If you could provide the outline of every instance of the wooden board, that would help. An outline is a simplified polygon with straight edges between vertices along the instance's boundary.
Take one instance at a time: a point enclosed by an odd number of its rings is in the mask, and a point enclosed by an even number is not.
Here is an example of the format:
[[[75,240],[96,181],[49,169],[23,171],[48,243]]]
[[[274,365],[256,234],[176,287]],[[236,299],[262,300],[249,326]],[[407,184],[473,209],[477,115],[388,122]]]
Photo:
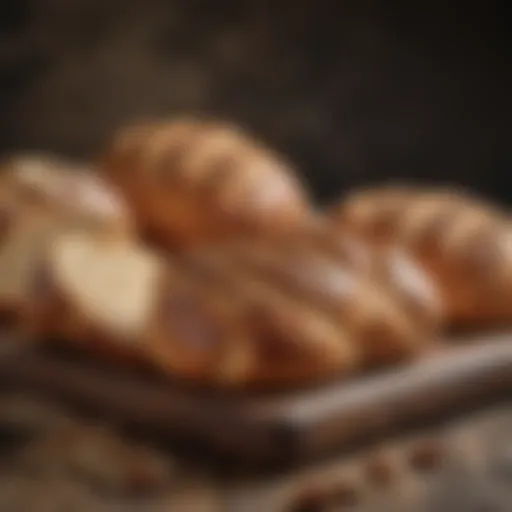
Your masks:
[[[159,436],[184,436],[223,454],[254,463],[287,463],[308,459],[378,437],[415,422],[426,422],[450,413],[464,406],[474,407],[500,396],[508,395],[512,389],[512,334],[504,334],[464,343],[458,343],[404,367],[342,383],[333,383],[312,389],[278,395],[244,396],[219,396],[131,374],[119,369],[67,358],[34,350],[4,351],[0,359],[0,378],[4,385],[28,388],[90,408],[101,414]]]

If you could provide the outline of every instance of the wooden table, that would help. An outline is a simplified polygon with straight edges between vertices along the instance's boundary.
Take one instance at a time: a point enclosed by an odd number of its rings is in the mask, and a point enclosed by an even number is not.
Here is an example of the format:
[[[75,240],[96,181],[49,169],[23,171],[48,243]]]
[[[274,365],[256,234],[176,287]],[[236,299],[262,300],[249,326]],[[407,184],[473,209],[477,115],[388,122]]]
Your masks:
[[[449,512],[512,511],[512,463],[511,352],[503,338],[497,345],[477,344],[471,354],[455,361],[448,357],[431,366],[419,364],[420,371],[403,370],[408,378],[396,379],[397,373],[377,378],[372,394],[366,384],[355,383],[346,394],[331,387],[317,401],[318,390],[283,398],[266,398],[250,405],[251,418],[291,419],[300,427],[297,447],[309,447],[286,468],[272,464],[256,469],[251,458],[208,458],[204,452],[171,444],[155,443],[150,430],[140,439],[122,421],[117,427],[114,418],[128,419],[118,412],[133,412],[128,401],[137,388],[116,385],[109,375],[105,380],[89,379],[90,367],[82,374],[75,366],[67,368],[76,378],[65,380],[61,361],[46,362],[30,353],[3,352],[0,367],[2,389],[0,397],[0,510],[4,512],[56,512],[60,511],[131,512],[304,512],[348,510],[363,512]],[[241,423],[230,424],[225,413],[223,441],[237,435],[236,447],[253,441],[250,430],[236,432]],[[197,401],[184,400],[172,410],[196,415],[196,428],[209,411],[201,411]],[[81,403],[107,397],[96,410],[67,406],[60,400],[65,394]],[[163,419],[174,424],[180,415],[149,415],[151,425]],[[138,410],[160,412],[165,404],[156,400]],[[478,397],[472,407],[459,410],[454,405]],[[365,435],[364,442],[354,443],[358,424]],[[343,443],[335,450],[333,440],[339,439],[336,427],[341,429]],[[402,428],[387,430],[398,418]],[[375,414],[391,407],[392,414]],[[416,415],[419,421],[402,423]],[[182,415],[180,425],[188,426]]]
[[[161,448],[157,449],[126,436],[109,426],[93,420],[71,415],[64,409],[30,396],[5,393],[0,397],[0,508],[4,512],[55,512],[59,511],[132,512],[292,512],[352,510],[359,512],[445,512],[512,511],[512,409],[506,402],[436,426],[377,443],[358,451],[312,464],[284,473],[221,475],[215,465],[182,459]]]

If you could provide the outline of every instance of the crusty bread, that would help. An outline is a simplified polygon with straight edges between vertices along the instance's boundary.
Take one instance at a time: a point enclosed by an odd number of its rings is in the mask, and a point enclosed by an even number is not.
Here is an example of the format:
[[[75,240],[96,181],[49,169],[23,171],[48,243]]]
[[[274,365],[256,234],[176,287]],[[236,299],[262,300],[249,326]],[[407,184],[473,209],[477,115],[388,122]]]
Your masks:
[[[322,233],[315,233],[316,244],[309,242],[303,243],[311,236],[308,232],[279,240],[235,242],[232,249],[223,253],[227,273],[232,273],[239,267],[259,280],[263,280],[310,308],[317,314],[325,313],[351,341],[356,340],[365,360],[365,364],[380,364],[413,355],[438,331],[443,319],[443,310],[437,289],[423,271],[399,251],[386,251],[381,255],[377,255],[368,247],[349,237],[342,236],[329,228]],[[353,255],[358,252],[364,257],[354,260]],[[304,329],[299,323],[297,329]]]
[[[0,280],[0,310],[12,312],[36,339],[63,339],[67,344],[117,362],[149,365],[166,375],[216,386],[290,386],[332,376],[347,376],[370,367],[390,364],[419,355],[440,327],[444,314],[438,291],[424,271],[398,247],[376,247],[310,210],[301,186],[282,165],[236,131],[223,126],[185,121],[176,124],[151,126],[123,133],[106,162],[108,173],[123,190],[143,229],[159,233],[165,250],[172,243],[181,250],[174,254],[145,246],[133,233],[131,216],[114,191],[92,172],[61,161],[46,159],[11,160],[0,185],[0,205],[7,214],[1,227],[0,268],[8,276]],[[223,167],[233,157],[235,164]]]
[[[343,332],[342,323],[333,320],[320,310],[316,311],[292,296],[280,291],[278,286],[219,267],[211,267],[216,277],[213,281],[203,270],[206,266],[194,268],[192,254],[183,261],[163,260],[135,243],[114,240],[110,243],[95,233],[67,229],[58,234],[45,251],[43,289],[31,295],[28,321],[37,337],[50,336],[68,340],[71,345],[116,361],[133,361],[159,368],[167,375],[212,385],[288,385],[338,372],[343,375],[354,369],[358,349]],[[40,280],[42,275],[34,272],[35,279]]]
[[[365,368],[397,362],[422,352],[436,326],[422,324],[402,305],[406,298],[388,290],[384,283],[317,248],[305,252],[295,251],[292,242],[277,244],[275,239],[248,239],[182,253],[179,258],[162,258],[130,239],[107,238],[94,231],[63,226],[34,263],[26,289],[28,306],[23,307],[24,320],[36,336],[64,338],[71,345],[114,360],[149,365],[168,375],[210,385],[248,386],[288,386],[336,375],[347,376]]]
[[[380,247],[387,246],[404,248],[412,254],[436,280],[446,305],[448,319],[453,325],[468,326],[477,324],[486,325],[510,321],[512,316],[512,235],[510,219],[506,213],[470,195],[447,190],[421,190],[410,187],[385,187],[353,194],[333,207],[330,212],[331,219],[343,230],[358,234]]]
[[[302,184],[289,165],[281,158],[233,126],[224,123],[186,119],[173,121],[149,123],[131,126],[121,130],[114,138],[102,164],[105,174],[123,191],[143,230],[153,239],[164,246],[172,248],[190,247],[245,233],[283,233],[301,223],[308,213],[309,205],[308,196]]]

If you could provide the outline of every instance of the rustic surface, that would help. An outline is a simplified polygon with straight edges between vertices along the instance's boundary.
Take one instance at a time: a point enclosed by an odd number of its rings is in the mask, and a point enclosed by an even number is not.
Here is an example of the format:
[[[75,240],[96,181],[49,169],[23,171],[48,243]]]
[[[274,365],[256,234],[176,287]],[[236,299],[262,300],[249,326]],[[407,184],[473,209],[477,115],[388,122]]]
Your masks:
[[[180,503],[192,507],[178,510],[215,511],[217,489],[212,486],[208,477],[200,477],[200,469],[192,472],[183,465],[177,466],[175,460],[163,450],[159,451],[127,438],[107,425],[71,416],[65,410],[25,395],[4,393],[0,399],[0,511],[5,512],[32,511],[36,512],[73,511],[151,511],[169,510],[172,503]]]
[[[289,464],[307,460],[399,431],[407,425],[430,422],[455,410],[487,403],[498,395],[509,395],[512,388],[512,345],[508,334],[467,338],[457,344],[450,342],[439,343],[429,354],[411,364],[347,381],[324,383],[310,389],[285,391],[271,395],[245,395],[213,394],[144,376],[68,354],[34,350],[27,344],[24,351],[16,340],[3,340],[4,348],[12,343],[13,351],[0,359],[0,378],[6,385],[38,390],[47,396],[58,397],[101,416],[164,438],[179,435],[227,457],[255,465]]]
[[[430,429],[421,431],[370,447],[363,451],[303,468],[287,474],[245,477],[219,476],[211,465],[195,464],[131,439],[110,426],[70,415],[66,410],[30,396],[4,392],[0,397],[0,511],[5,512],[55,512],[59,511],[138,512],[262,512],[338,511],[351,510],[362,512],[478,512],[482,511],[511,512],[512,505],[512,409],[506,404]]]
[[[270,469],[257,472],[241,465],[226,464],[226,460],[214,459],[192,446],[163,445],[155,440],[131,434],[76,407],[69,409],[33,387],[31,392],[15,392],[4,385],[0,392],[0,511],[5,512],[66,512],[71,511],[126,512],[263,512],[331,512],[349,510],[364,512],[512,512],[512,411],[507,396],[487,410],[462,413],[429,426],[397,432],[390,438],[372,441],[351,450],[287,470]],[[4,362],[15,354],[6,341],[2,345]],[[226,435],[237,435],[236,426],[225,423]],[[441,398],[432,394],[431,404]]]

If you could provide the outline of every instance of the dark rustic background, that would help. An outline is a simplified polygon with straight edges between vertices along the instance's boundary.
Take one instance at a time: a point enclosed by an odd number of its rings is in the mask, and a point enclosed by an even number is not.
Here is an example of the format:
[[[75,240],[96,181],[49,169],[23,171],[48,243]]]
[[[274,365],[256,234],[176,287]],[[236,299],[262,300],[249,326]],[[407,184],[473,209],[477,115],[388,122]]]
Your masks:
[[[5,0],[0,3],[0,149],[51,149],[83,157],[97,152],[106,136],[121,123],[138,116],[190,112],[214,114],[237,121],[276,147],[290,154],[308,177],[320,197],[327,199],[344,187],[357,183],[401,177],[460,183],[512,203],[510,184],[511,152],[509,147],[511,102],[510,47],[507,34],[510,20],[495,2],[460,3],[436,2],[319,1],[106,0]]]

